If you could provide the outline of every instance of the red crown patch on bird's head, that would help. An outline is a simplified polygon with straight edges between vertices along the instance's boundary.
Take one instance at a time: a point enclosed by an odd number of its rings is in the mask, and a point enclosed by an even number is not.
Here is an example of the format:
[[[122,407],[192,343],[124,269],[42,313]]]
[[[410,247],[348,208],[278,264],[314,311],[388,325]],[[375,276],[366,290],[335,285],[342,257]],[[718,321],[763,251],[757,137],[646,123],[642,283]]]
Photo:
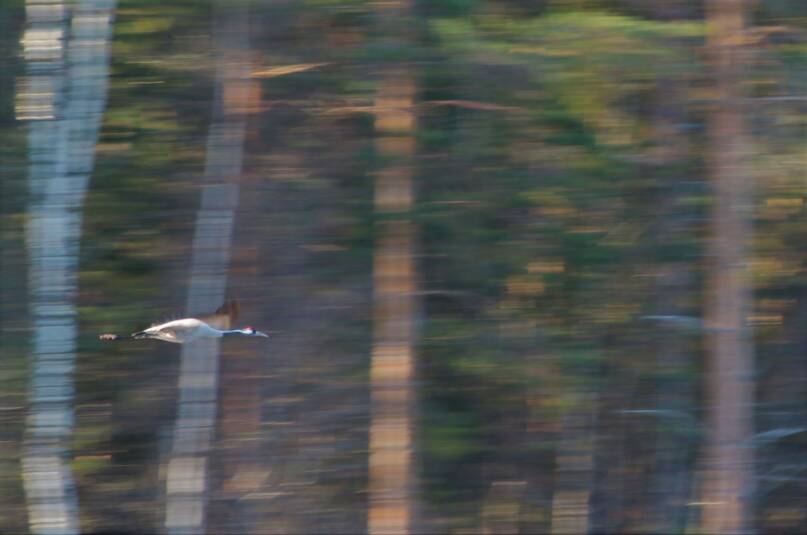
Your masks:
[[[263,337],[268,338],[268,335],[259,331],[257,331],[250,326],[247,326],[240,330],[241,333],[248,336]]]

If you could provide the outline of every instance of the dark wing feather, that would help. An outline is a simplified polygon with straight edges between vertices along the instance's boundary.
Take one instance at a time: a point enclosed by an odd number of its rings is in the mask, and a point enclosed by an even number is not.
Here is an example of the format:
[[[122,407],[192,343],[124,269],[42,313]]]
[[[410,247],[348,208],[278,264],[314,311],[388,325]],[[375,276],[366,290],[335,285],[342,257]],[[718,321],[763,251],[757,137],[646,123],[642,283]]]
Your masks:
[[[197,318],[214,328],[221,330],[231,329],[238,316],[239,308],[237,301],[232,300],[227,301],[212,314],[198,317]]]

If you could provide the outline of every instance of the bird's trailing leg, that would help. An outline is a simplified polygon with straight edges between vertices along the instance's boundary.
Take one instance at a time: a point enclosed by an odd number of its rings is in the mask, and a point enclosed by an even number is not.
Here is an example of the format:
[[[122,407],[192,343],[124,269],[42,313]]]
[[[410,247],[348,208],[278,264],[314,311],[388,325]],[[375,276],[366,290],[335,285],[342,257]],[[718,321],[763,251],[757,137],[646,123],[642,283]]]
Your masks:
[[[148,333],[142,331],[131,334],[130,336],[122,336],[117,334],[111,333],[106,333],[99,335],[99,340],[110,341],[133,340],[141,339],[145,339],[149,338]]]
[[[116,334],[110,333],[106,333],[99,335],[99,339],[102,340],[108,341],[125,339],[125,337],[122,337]]]

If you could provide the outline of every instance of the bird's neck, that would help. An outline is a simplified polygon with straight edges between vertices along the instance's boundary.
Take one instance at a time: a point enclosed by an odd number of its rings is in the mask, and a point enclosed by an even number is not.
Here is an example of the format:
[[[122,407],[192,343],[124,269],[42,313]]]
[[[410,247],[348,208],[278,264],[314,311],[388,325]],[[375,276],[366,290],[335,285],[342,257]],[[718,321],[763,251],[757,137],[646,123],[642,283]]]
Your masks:
[[[244,333],[240,330],[236,329],[232,330],[227,330],[219,331],[223,337],[225,336],[240,335]]]

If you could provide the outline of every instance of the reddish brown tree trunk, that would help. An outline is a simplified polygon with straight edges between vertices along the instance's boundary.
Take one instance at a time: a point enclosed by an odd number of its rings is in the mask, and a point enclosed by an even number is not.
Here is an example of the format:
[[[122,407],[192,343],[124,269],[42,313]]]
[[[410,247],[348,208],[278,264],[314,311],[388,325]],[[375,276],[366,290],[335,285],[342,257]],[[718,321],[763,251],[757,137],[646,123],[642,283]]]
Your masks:
[[[705,533],[741,533],[750,530],[750,497],[753,491],[753,469],[751,448],[753,388],[753,362],[751,334],[746,322],[751,300],[747,253],[751,232],[751,214],[750,179],[746,159],[748,151],[743,114],[741,75],[745,54],[743,43],[745,0],[708,0],[707,6],[708,46],[714,75],[715,103],[708,120],[709,138],[709,171],[714,190],[713,223],[711,249],[712,263],[709,284],[708,315],[709,331],[707,394],[709,398],[706,478],[704,482],[702,528]]]
[[[374,296],[374,335],[371,370],[372,416],[370,431],[368,530],[370,534],[405,534],[411,531],[413,501],[412,432],[414,404],[413,399],[415,276],[413,253],[413,228],[409,215],[413,202],[411,167],[414,150],[413,84],[410,72],[403,65],[385,69],[377,95],[376,104],[377,150],[383,166],[376,178],[375,205],[380,221],[378,226],[373,270]]]

